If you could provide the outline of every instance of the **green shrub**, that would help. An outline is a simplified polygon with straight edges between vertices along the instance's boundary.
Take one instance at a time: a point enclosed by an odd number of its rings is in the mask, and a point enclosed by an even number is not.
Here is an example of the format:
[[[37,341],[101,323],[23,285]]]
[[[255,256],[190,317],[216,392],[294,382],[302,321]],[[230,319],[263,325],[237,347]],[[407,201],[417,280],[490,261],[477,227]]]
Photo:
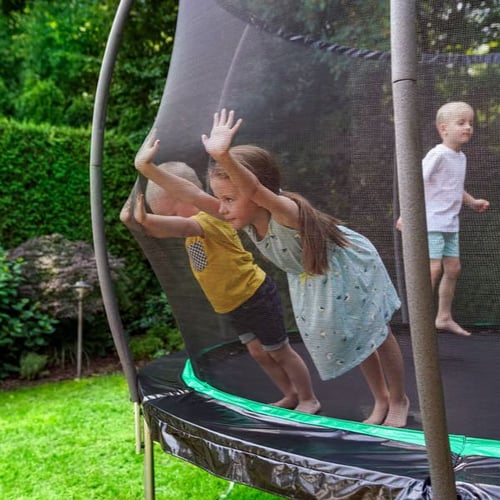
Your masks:
[[[39,123],[47,122],[52,123],[60,123],[64,115],[64,107],[66,98],[63,92],[59,89],[54,81],[48,79],[35,82],[30,82],[29,88],[25,89],[21,95],[17,103],[16,117],[26,120],[29,119]]]
[[[155,353],[154,357],[156,357],[178,351],[184,349],[184,344],[182,336],[179,329],[174,327],[174,328],[164,324],[159,324],[148,329],[147,335],[154,337],[161,338],[163,342],[161,349]]]
[[[59,233],[71,241],[81,240],[92,242],[92,230],[90,204],[89,159],[91,130],[22,123],[0,117],[0,149],[1,153],[0,172],[4,188],[0,203],[0,215],[2,222],[0,229],[0,240],[5,248],[12,248],[31,238],[47,234]],[[102,162],[104,215],[111,254],[129,245],[137,249],[130,234],[119,221],[119,212],[127,197],[137,176],[133,164],[136,148],[126,139],[108,131],[106,138]]]
[[[5,251],[0,246],[0,379],[20,371],[21,357],[27,353],[41,351],[49,342],[50,336],[54,331],[57,321],[41,311],[39,304],[19,295],[19,290],[23,283],[22,268],[22,259],[9,260]]]
[[[173,315],[171,307],[164,292],[152,295],[145,300],[140,319],[131,323],[128,335],[132,335],[129,342],[131,351],[135,360],[141,360],[155,358],[184,348],[183,340],[179,330],[177,329],[175,319]]]
[[[153,328],[159,325],[165,325],[172,328],[175,328],[176,324],[171,307],[164,292],[160,292],[145,298],[140,314],[139,318],[131,323],[128,331],[129,335],[144,333]]]
[[[30,380],[34,379],[41,375],[48,373],[48,370],[45,370],[47,363],[48,359],[47,355],[38,354],[34,352],[29,352],[21,357],[20,364],[20,378]]]
[[[82,281],[89,286],[83,297],[84,301],[86,314],[103,313],[104,309],[100,290],[94,251],[92,245],[84,241],[70,241],[59,234],[53,234],[33,238],[8,252],[9,259],[21,258],[24,263],[21,271],[24,278],[24,283],[21,289],[21,294],[40,303],[43,310],[58,319],[77,318],[77,293],[74,287],[77,282]],[[124,263],[123,259],[118,259],[108,253],[107,258],[113,280],[117,281],[119,277],[119,272],[123,267]]]
[[[131,338],[129,344],[131,352],[135,361],[146,360],[159,357],[180,350],[184,348],[182,337],[179,330],[164,324],[160,324],[150,328],[144,335],[138,335]]]
[[[130,350],[135,361],[147,360],[155,357],[155,354],[162,349],[163,343],[162,339],[158,337],[145,334],[147,335],[141,335],[131,338],[129,344]]]

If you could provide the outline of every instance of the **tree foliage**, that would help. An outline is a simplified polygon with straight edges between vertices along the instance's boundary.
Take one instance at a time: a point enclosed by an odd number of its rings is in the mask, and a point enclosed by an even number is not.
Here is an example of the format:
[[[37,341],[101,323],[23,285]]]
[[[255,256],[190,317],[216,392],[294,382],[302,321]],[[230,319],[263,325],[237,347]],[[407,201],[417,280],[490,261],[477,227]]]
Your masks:
[[[85,126],[90,125],[98,74],[117,5],[116,0],[69,0],[65,2],[54,2],[50,0],[3,0],[0,15],[0,113],[17,119],[49,123],[54,125]],[[154,119],[162,95],[173,46],[179,0],[139,0],[134,3],[127,22],[112,82],[107,125],[139,142]],[[375,50],[389,50],[389,1],[305,0],[297,10],[297,0],[280,0],[280,9],[266,0],[241,0],[238,5],[230,0],[218,0],[238,15],[259,20],[273,31],[307,35],[331,43]],[[420,0],[417,5],[420,46],[422,51],[433,53],[471,53],[499,51],[500,26],[498,22],[500,7],[497,0],[442,1]]]
[[[29,0],[25,2],[3,2],[0,18],[0,54],[2,61],[0,72],[0,112],[15,119],[78,127],[90,126],[98,74],[117,5],[115,0],[70,0],[66,2],[54,2],[50,0]],[[177,0],[137,1],[130,14],[119,53],[110,99],[109,126],[126,135],[133,135],[139,131],[141,136],[153,120],[161,97],[173,43],[177,10]]]
[[[306,35],[316,40],[339,44],[349,47],[386,51],[390,50],[390,0],[303,0],[297,9],[297,0],[280,0],[279,6],[266,0],[241,0],[237,2],[230,0],[218,0],[239,16],[251,21],[260,20],[270,31],[298,35]],[[434,53],[456,52],[461,53],[472,53],[480,48],[482,51],[497,52],[500,35],[500,6],[497,0],[442,1],[430,0],[418,0],[417,5],[417,20],[421,47],[423,51]]]
[[[476,0],[462,1],[450,0],[438,2],[426,0],[421,0],[419,4],[418,17],[420,44],[424,52],[435,53],[456,53],[469,54],[491,52],[498,52],[500,48],[500,5],[498,0]]]

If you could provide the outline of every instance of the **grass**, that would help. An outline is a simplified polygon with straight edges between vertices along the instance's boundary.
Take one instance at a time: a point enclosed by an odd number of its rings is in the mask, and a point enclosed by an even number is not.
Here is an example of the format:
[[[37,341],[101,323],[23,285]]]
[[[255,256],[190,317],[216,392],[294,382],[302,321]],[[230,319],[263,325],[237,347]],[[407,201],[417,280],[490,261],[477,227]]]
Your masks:
[[[123,376],[115,374],[90,377],[79,380],[43,384],[27,388],[0,392],[0,499],[8,500],[134,500],[143,498],[143,456],[135,453],[133,405],[129,401],[126,383]],[[156,500],[222,499],[271,500],[280,498],[249,487],[231,484],[179,459],[166,454],[154,443]]]

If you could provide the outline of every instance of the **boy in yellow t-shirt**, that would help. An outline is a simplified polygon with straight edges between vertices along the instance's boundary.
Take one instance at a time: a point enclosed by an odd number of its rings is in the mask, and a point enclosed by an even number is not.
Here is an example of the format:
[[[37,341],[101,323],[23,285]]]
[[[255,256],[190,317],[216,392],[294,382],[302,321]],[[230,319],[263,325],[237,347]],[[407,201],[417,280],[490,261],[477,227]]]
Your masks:
[[[227,315],[251,355],[285,396],[274,405],[312,414],[320,410],[320,404],[314,393],[308,369],[301,357],[289,344],[284,322],[281,300],[275,283],[254,261],[252,254],[245,249],[232,226],[214,215],[209,200],[214,198],[204,191],[194,170],[184,163],[170,162],[157,166],[151,161],[158,148],[158,141],[153,140],[154,131],[148,137],[136,156],[136,168],[149,179],[145,195],[153,214],[145,211],[144,195],[139,194],[132,214],[130,199],[120,214],[121,221],[128,225],[133,216],[149,235],[159,238],[174,237],[184,237],[192,271],[211,305],[217,313]]]

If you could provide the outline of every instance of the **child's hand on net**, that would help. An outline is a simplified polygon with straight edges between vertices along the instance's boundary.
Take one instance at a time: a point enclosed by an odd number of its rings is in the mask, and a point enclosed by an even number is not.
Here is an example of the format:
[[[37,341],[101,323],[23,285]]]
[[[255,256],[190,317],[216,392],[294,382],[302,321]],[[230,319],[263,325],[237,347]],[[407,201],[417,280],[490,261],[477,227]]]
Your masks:
[[[144,194],[140,193],[137,196],[135,205],[134,210],[134,217],[137,222],[142,225],[144,224],[146,217],[146,213],[144,199]]]
[[[128,198],[120,213],[120,221],[124,224],[128,226],[132,220],[132,213],[131,200],[132,199]]]
[[[215,113],[214,116],[212,129],[209,137],[203,133],[201,140],[208,154],[210,154],[215,160],[219,157],[227,153],[231,145],[233,139],[241,125],[242,121],[241,118],[234,122],[234,112],[232,109],[228,114],[226,109],[222,109],[220,113]]]
[[[146,164],[151,163],[159,148],[160,141],[157,138],[157,129],[153,128],[149,133],[136,155],[135,160],[135,166],[137,170],[141,171]]]

